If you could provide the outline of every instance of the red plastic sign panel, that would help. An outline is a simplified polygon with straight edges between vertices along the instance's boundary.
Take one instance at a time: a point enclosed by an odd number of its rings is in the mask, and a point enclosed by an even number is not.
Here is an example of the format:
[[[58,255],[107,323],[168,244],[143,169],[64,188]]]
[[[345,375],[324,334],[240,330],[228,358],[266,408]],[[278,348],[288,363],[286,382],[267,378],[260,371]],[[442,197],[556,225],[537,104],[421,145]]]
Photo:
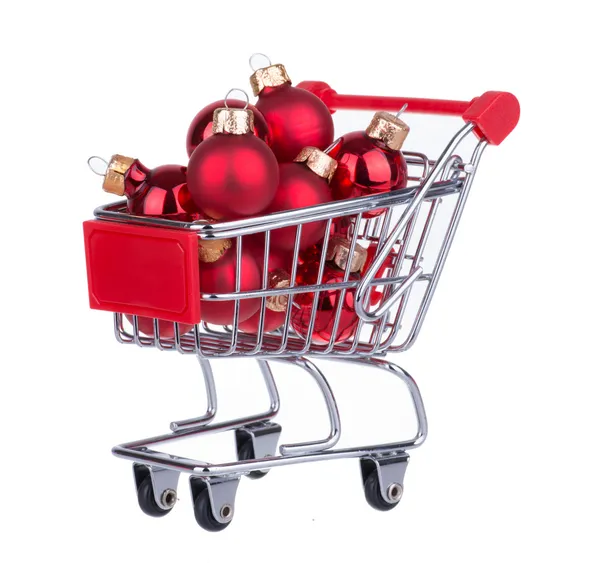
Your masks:
[[[167,321],[194,324],[200,322],[200,300],[198,250],[198,238],[194,232],[132,225],[100,220],[92,220],[84,223],[84,232],[90,307],[95,309],[161,319]]]

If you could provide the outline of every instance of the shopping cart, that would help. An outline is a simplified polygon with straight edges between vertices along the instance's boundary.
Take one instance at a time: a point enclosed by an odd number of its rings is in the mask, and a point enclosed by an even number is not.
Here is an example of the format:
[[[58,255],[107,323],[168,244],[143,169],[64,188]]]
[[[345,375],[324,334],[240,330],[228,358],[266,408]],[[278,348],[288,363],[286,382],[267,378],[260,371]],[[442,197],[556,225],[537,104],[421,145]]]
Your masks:
[[[418,386],[407,372],[384,358],[388,353],[407,351],[416,340],[435,291],[485,146],[500,144],[518,123],[520,105],[512,93],[488,92],[470,102],[340,95],[322,82],[306,82],[299,85],[318,95],[331,109],[397,110],[407,104],[406,112],[461,116],[466,123],[453,137],[436,160],[417,152],[403,152],[409,167],[409,186],[403,190],[246,219],[212,224],[128,215],[123,201],[95,209],[95,219],[84,224],[91,308],[114,311],[114,332],[119,343],[195,355],[200,363],[207,395],[207,411],[200,417],[172,422],[169,433],[116,446],[113,453],[132,462],[140,509],[154,517],[169,513],[177,499],[177,487],[180,473],[189,473],[195,517],[200,526],[211,531],[223,530],[233,519],[236,493],[241,476],[260,478],[274,467],[315,461],[358,457],[366,499],[374,509],[389,510],[400,502],[410,449],[420,446],[427,437],[427,419]],[[416,415],[417,432],[411,439],[369,446],[335,449],[341,434],[340,418],[334,395],[325,377],[309,358],[320,358],[353,363],[392,373],[408,387]],[[326,438],[277,446],[282,427],[273,422],[281,404],[269,361],[298,365],[315,380],[327,406],[330,428]],[[270,401],[266,412],[222,422],[213,422],[218,408],[211,361],[217,358],[253,358],[258,362]],[[234,238],[237,261],[236,292],[217,294],[200,293],[197,255],[199,243]],[[157,451],[151,446],[200,435],[233,430],[238,460],[225,463],[207,463]],[[351,274],[349,259],[342,279],[335,283],[322,283],[331,231],[340,220],[350,226],[347,236],[350,256],[357,246],[370,247],[373,260],[360,278]],[[245,299],[260,299],[260,328],[264,319],[268,299],[286,299],[286,322],[276,332],[254,335],[241,332],[238,321],[240,302]],[[268,282],[270,240],[284,227],[297,230],[290,287],[270,288]],[[296,285],[300,237],[304,224],[321,221],[325,235],[315,284]],[[264,265],[262,290],[240,292],[242,248],[250,235],[264,234]],[[339,292],[330,340],[313,339],[318,296],[324,290]],[[202,303],[227,300],[235,304],[231,326],[212,326],[200,320]],[[346,295],[350,297],[360,322],[348,340],[336,341],[336,332]],[[295,333],[290,319],[296,300],[308,295],[312,300],[306,335]],[[154,337],[146,336],[139,331],[139,316],[154,318]],[[174,322],[173,336],[162,334],[160,320]],[[183,334],[181,323],[194,324],[193,330]],[[364,217],[375,209],[383,211],[375,218]],[[124,315],[134,315],[129,323]]]

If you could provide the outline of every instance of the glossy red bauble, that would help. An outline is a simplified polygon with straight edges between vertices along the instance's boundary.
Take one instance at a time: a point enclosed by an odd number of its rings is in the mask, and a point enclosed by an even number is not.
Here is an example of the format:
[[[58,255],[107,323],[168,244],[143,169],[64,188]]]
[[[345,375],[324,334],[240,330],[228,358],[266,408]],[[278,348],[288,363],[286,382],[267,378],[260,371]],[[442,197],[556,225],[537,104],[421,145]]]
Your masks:
[[[281,164],[279,168],[280,174],[279,185],[273,201],[265,213],[270,213],[303,208],[333,201],[327,180],[319,176],[302,163],[293,162]],[[300,250],[304,250],[323,239],[326,233],[326,220],[302,224]],[[271,231],[271,247],[290,252],[293,252],[297,230],[296,225]]]
[[[225,100],[221,100],[208,105],[197,114],[190,125],[187,133],[186,144],[187,156],[191,156],[195,148],[203,141],[213,135],[213,115],[215,110],[221,108],[225,107]],[[252,111],[254,119],[254,134],[259,138],[268,144],[269,140],[269,130],[265,119],[261,113],[253,105],[249,104],[246,108]],[[244,101],[233,99],[227,99],[227,106],[230,108],[245,108],[246,105]]]
[[[132,214],[162,217],[182,221],[192,221],[200,218],[200,213],[191,199],[187,186],[186,168],[178,165],[163,165],[150,170],[136,159],[125,175],[124,182],[128,211]]]
[[[273,311],[267,308],[265,310],[263,330],[264,333],[273,331],[283,326],[286,318],[286,312]],[[240,329],[244,332],[256,335],[259,329],[260,315],[260,310],[251,317],[247,320],[240,323],[239,324]]]
[[[235,244],[221,258],[214,262],[208,263],[200,262],[200,292],[210,294],[231,293],[236,291],[236,269],[237,265]],[[201,319],[212,324],[223,325],[232,325],[235,305],[233,300],[225,301],[201,300]],[[262,276],[252,253],[242,247],[241,274],[241,282],[239,291],[253,291],[262,288]],[[257,299],[240,299],[238,322],[249,319],[260,308],[261,300]]]
[[[383,193],[407,187],[408,176],[406,162],[400,151],[390,149],[379,140],[369,137],[365,132],[359,131],[343,135],[327,153],[339,163],[331,182],[331,187],[334,199],[339,200]],[[365,213],[363,217],[373,217],[383,213],[384,209],[378,209]]]
[[[354,299],[355,289],[346,290],[341,304],[341,289],[320,291],[318,298],[314,327],[311,340],[316,343],[323,344],[329,344],[334,333],[334,326],[339,305],[340,309],[340,320],[332,340],[337,343],[350,339],[355,335],[359,320],[355,310]],[[299,306],[292,309],[291,321],[294,329],[302,338],[307,339],[314,298],[314,293],[300,293],[293,302]],[[297,282],[302,285],[313,285],[317,283],[319,265],[319,261],[312,261],[304,264],[299,272]],[[322,283],[327,284],[339,283],[344,281],[344,272],[327,264],[323,274]],[[361,278],[358,274],[352,273],[348,280],[353,281]]]
[[[267,145],[251,133],[241,135],[227,134],[216,134],[203,141],[194,151],[188,164],[188,188],[194,202],[199,209],[213,219],[221,220],[252,216],[264,211],[274,198],[279,178],[279,172],[276,158]]]
[[[144,317],[138,317],[138,328],[141,333],[150,337],[154,337],[155,334],[154,329],[154,322],[152,318]],[[175,330],[174,327],[174,323],[169,321],[159,320],[159,336],[162,338],[173,338]],[[193,329],[193,325],[179,324],[180,335],[182,335]],[[133,316],[129,315],[125,315],[128,321],[133,325]]]
[[[330,229],[330,236],[334,236],[337,235],[346,237],[350,240],[352,238],[355,226],[356,220],[354,216],[342,216],[333,219]]]
[[[388,254],[383,263],[375,275],[375,279],[383,279],[388,277],[388,271],[393,267],[394,263],[393,255]],[[376,257],[378,246],[378,242],[373,242],[367,249],[367,258],[362,270],[363,275],[367,272]],[[379,304],[383,297],[383,289],[379,289],[376,285],[371,290],[369,302],[371,306],[375,306]]]
[[[323,150],[330,145],[333,140],[334,128],[330,111],[324,103],[314,94],[286,83],[275,87],[266,87],[260,92],[256,107],[263,115],[269,127],[271,148],[280,162],[291,162],[304,147],[311,146]]]

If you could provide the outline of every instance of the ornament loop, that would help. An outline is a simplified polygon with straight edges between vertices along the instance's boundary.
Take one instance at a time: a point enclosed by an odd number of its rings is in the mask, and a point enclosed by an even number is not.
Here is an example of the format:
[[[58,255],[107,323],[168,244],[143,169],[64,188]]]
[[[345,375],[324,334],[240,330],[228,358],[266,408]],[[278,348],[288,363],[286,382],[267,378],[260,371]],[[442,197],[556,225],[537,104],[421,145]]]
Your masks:
[[[405,103],[401,108],[396,114],[395,117],[400,117],[400,115],[404,112],[405,112],[408,107],[408,103]]]
[[[97,156],[91,156],[87,161],[88,166],[91,171],[95,174],[99,176],[103,177],[105,176],[109,166],[109,164],[106,160],[101,157]]]
[[[268,64],[266,66],[272,66],[272,62],[270,58],[266,55],[262,53],[255,53],[250,56],[249,61],[249,65],[253,72],[261,68],[265,68],[265,66],[262,66],[257,68],[254,66],[253,61],[256,57],[262,57],[267,60]]]
[[[224,103],[226,108],[229,109],[229,107],[227,103],[227,101],[231,93],[236,91],[239,92],[243,93],[244,96],[246,100],[246,103],[243,109],[247,109],[249,105],[249,97],[246,91],[242,89],[238,88],[233,88],[228,91],[226,95],[225,94]]]

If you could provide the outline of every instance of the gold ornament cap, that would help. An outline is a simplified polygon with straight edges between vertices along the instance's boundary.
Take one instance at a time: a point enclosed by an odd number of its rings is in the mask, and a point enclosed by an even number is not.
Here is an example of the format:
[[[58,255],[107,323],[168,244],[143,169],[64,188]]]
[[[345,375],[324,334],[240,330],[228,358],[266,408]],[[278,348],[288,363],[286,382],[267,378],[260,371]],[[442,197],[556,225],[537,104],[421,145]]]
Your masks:
[[[286,288],[290,286],[291,276],[284,269],[276,269],[268,273],[268,285],[270,289],[275,289]],[[284,312],[287,308],[289,299],[288,295],[282,294],[277,295],[272,295],[266,299],[266,307],[272,311],[279,312]]]
[[[400,150],[410,130],[409,126],[400,119],[391,113],[380,111],[375,114],[366,130],[366,134],[371,138],[380,140],[389,148],[393,150]]]
[[[306,166],[316,174],[330,182],[337,168],[337,161],[324,152],[315,147],[304,147],[294,160],[294,162],[302,162],[306,164]]]
[[[198,245],[198,257],[200,262],[205,263],[213,263],[217,261],[232,247],[232,243],[231,239],[220,239],[218,240],[199,240]]]
[[[254,116],[251,110],[247,109],[233,108],[224,107],[216,109],[213,114],[213,127],[212,125],[213,134],[221,134],[225,133],[237,135],[242,135],[254,131]]]
[[[111,157],[111,158],[106,171],[102,187],[104,191],[120,196],[124,195],[125,191],[125,175],[136,159],[116,154]]]
[[[359,272],[364,267],[368,255],[367,250],[358,244],[355,244],[354,251],[351,260],[350,255],[351,241],[345,237],[340,235],[335,235],[330,239],[327,251],[326,259],[333,262],[340,269],[345,270],[349,261],[350,260],[350,273]]]
[[[256,70],[250,77],[250,82],[254,96],[258,96],[265,87],[276,87],[287,83],[291,85],[291,80],[284,66],[280,64],[276,64]]]

